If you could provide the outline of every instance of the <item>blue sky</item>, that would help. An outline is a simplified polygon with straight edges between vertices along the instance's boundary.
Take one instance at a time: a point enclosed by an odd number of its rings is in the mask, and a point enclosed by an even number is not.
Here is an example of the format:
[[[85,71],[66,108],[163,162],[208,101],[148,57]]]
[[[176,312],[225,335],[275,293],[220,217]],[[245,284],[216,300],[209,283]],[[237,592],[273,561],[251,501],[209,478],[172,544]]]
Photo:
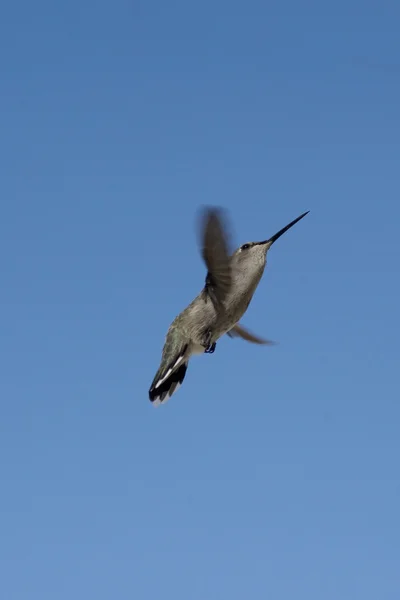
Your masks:
[[[8,600],[136,599],[185,599],[370,600],[399,598],[400,530],[399,256],[400,63],[398,2],[199,2],[51,2],[22,2],[4,6],[0,23],[1,68],[0,97],[0,263],[1,267],[0,322],[0,551],[2,597]],[[169,323],[201,289],[205,274],[195,235],[195,216],[201,203],[228,208],[237,244],[268,237],[306,209],[312,212],[272,247],[267,270],[242,324],[280,344],[266,349],[224,337],[213,354],[193,359],[182,387],[166,406],[155,409],[147,398]]]

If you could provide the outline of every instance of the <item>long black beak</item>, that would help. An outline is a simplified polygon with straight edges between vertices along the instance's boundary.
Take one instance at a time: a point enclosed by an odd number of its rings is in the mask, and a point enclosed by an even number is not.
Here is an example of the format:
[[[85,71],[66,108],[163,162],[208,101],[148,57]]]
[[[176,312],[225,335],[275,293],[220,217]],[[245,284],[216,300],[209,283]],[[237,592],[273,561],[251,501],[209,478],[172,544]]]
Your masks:
[[[267,240],[258,243],[261,244],[268,244],[268,248],[288,230],[292,227],[299,221],[307,215],[310,211],[307,211],[301,215],[291,222],[286,226],[280,230],[270,238]]]

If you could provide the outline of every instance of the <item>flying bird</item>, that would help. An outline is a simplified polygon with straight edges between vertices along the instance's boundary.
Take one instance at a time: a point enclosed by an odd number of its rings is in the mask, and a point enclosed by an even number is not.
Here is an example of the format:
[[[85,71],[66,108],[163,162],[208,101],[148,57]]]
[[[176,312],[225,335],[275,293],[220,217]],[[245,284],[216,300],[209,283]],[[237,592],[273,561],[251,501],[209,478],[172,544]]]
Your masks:
[[[200,222],[200,241],[202,257],[207,269],[205,284],[199,295],[173,321],[167,333],[162,353],[160,366],[149,389],[149,399],[155,405],[165,403],[177,390],[184,380],[190,358],[195,355],[215,352],[217,340],[225,334],[231,337],[240,337],[249,342],[262,345],[274,344],[269,340],[256,336],[238,323],[246,311],[265,270],[268,250],[285,232],[307,215],[309,211],[303,213],[267,240],[245,243],[232,253],[231,249],[227,215],[223,209],[218,207],[205,207],[202,211]]]

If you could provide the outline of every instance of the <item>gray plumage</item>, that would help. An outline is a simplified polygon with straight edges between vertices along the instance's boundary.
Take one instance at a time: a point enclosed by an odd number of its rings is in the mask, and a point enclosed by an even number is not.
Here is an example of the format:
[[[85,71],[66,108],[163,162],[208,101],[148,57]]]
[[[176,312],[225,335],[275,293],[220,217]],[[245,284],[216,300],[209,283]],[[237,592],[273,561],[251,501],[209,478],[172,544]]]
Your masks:
[[[155,404],[165,403],[178,388],[184,379],[190,357],[197,354],[214,352],[217,340],[225,334],[258,344],[273,344],[273,342],[259,337],[246,330],[239,322],[249,305],[265,269],[267,252],[275,241],[309,212],[305,212],[269,239],[261,242],[250,242],[241,246],[232,254],[230,247],[230,237],[227,227],[227,219],[222,209],[209,207],[203,210],[200,222],[200,235],[201,253],[207,269],[207,274],[204,287],[198,296],[175,318],[168,331],[162,353],[160,366],[149,389],[149,398]]]

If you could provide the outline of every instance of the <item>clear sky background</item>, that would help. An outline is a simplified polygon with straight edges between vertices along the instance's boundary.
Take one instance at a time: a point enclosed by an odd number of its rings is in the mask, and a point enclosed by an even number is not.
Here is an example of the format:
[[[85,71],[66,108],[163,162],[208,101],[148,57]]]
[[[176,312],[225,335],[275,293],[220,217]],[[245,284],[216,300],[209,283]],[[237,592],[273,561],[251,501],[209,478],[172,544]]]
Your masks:
[[[397,1],[279,2],[177,1],[117,2],[26,0],[4,4],[0,21],[1,70],[0,91],[0,483],[0,595],[4,600],[219,599],[394,600],[400,598],[400,349],[399,345],[400,99],[400,6]],[[228,208],[237,245],[269,236],[305,210],[312,211],[271,249],[267,270],[242,324],[280,344],[272,349],[223,338],[214,353],[192,360],[183,386],[164,407],[153,408],[147,392],[157,368],[169,323],[200,291],[206,274],[197,247],[195,216],[201,204],[215,204]]]

